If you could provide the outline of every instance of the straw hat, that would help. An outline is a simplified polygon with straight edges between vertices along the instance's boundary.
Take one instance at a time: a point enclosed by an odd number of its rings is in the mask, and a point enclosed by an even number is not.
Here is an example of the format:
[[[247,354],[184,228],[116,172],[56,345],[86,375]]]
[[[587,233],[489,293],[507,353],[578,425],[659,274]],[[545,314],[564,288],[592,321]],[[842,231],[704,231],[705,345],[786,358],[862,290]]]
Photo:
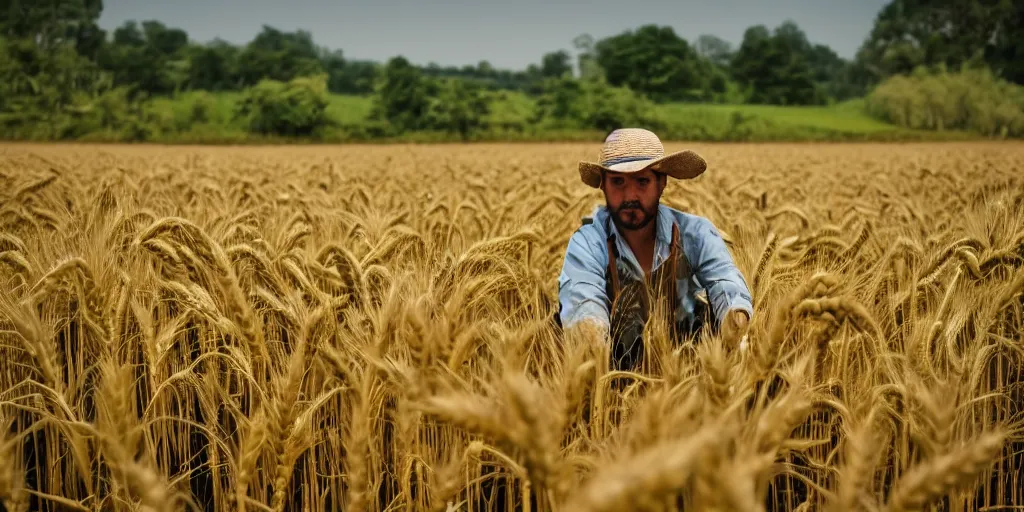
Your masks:
[[[579,171],[582,181],[593,188],[599,188],[602,180],[602,171],[624,172],[628,173],[641,171],[648,168],[656,172],[662,173],[677,179],[692,179],[702,174],[706,169],[707,165],[704,159],[693,151],[688,150],[665,155],[663,145],[657,135],[648,130],[636,128],[626,128],[613,131],[605,140],[599,159],[599,163],[579,162]]]

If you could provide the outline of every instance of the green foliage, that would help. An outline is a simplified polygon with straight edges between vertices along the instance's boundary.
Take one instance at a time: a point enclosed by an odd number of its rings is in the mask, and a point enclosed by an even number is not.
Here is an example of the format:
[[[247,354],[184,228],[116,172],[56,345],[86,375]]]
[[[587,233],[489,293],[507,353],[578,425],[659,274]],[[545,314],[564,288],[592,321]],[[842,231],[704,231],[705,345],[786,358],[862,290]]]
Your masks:
[[[347,59],[343,52],[319,47],[309,32],[264,26],[248,44],[236,45],[218,40],[202,44],[190,40],[186,31],[151,20],[126,22],[107,34],[97,26],[103,0],[0,0],[0,136],[10,139],[136,141],[140,140],[237,142],[299,137],[308,140],[519,140],[592,138],[620,126],[647,126],[669,137],[705,140],[844,140],[863,136],[918,137],[927,130],[948,134],[965,128],[988,135],[1019,135],[1019,91],[993,80],[998,77],[1024,84],[1024,3],[1011,0],[892,0],[882,11],[856,62],[847,62],[825,45],[811,43],[797,25],[787,21],[772,31],[762,26],[751,27],[738,47],[707,33],[689,43],[668,26],[648,25],[599,40],[585,34],[571,40],[576,54],[561,50],[546,52],[523,70],[500,70],[485,61],[465,66],[416,65],[399,56],[383,63]],[[782,105],[827,105],[862,96],[880,79],[929,64],[958,66],[966,62],[991,69],[993,76],[977,78],[969,85],[959,78],[926,80],[919,74],[885,83],[866,104],[873,116],[901,124],[863,127],[864,110],[848,119],[829,109],[818,123],[809,109],[757,110]]]
[[[103,42],[103,34],[96,23],[100,16],[103,6],[102,0],[0,0],[0,36],[13,40],[23,40],[30,41],[43,51],[49,51],[59,48],[71,47],[78,54],[91,59]]]
[[[321,74],[324,70],[311,34],[305,31],[297,31],[293,33],[287,33],[268,26],[263,26],[262,30],[242,51],[238,59],[238,73],[242,83],[246,85],[252,85],[266,79],[284,82],[300,77]]]
[[[716,71],[710,61],[699,56],[686,40],[679,37],[671,27],[661,27],[646,24],[635,31],[629,31],[598,41],[594,47],[596,61],[604,71],[604,75],[610,85],[629,88],[659,102],[706,99],[711,89],[711,79]]]
[[[108,111],[108,126],[104,128],[87,111],[69,119],[72,136],[80,140],[110,142],[141,141],[200,144],[284,143],[302,141],[330,143],[357,141],[380,142],[529,141],[597,141],[610,130],[547,119],[536,121],[538,99],[522,93],[503,91],[485,91],[481,85],[481,92],[488,100],[488,114],[465,136],[432,122],[433,127],[400,133],[387,123],[368,119],[374,99],[368,97],[330,95],[326,116],[332,125],[313,136],[299,139],[290,136],[249,132],[248,120],[231,116],[245,93],[227,92],[215,93],[193,92],[142,101],[124,97],[120,108],[113,93],[103,106],[95,101],[90,112]],[[655,122],[634,124],[641,126],[655,126],[664,140],[721,141],[826,141],[863,140],[888,141],[919,140],[960,140],[971,136],[961,131],[930,131],[906,129],[869,117],[864,111],[864,101],[854,101],[832,106],[809,107],[676,103],[652,105]],[[206,122],[193,121],[193,111],[209,112]]]
[[[967,130],[991,137],[1024,136],[1024,88],[998,78],[987,68],[976,69],[966,68],[952,74],[942,66],[932,72],[921,66],[910,75],[896,75],[883,82],[867,97],[866,110],[878,119],[908,128],[931,130]]]
[[[542,62],[540,68],[540,75],[546,78],[558,78],[572,75],[571,57],[568,52],[561,50],[560,51],[547,53],[542,58]]]
[[[486,128],[486,118],[490,113],[490,106],[491,100],[489,95],[478,83],[457,79],[449,79],[444,81],[439,85],[437,94],[431,98],[428,110],[426,123],[431,129],[444,131],[448,133],[458,134],[462,140],[469,140],[473,132]]]
[[[763,26],[751,27],[745,32],[743,41],[731,63],[731,68],[734,78],[749,90],[747,101],[756,104],[793,105],[814,105],[826,103],[827,98],[821,87],[816,83],[811,58],[814,53],[803,32],[791,21],[778,26],[772,34]],[[817,55],[820,60],[827,62],[829,55]]]
[[[547,80],[545,84],[544,92],[538,100],[532,122],[548,122],[552,127],[561,128],[596,129],[606,132],[622,126],[642,126],[656,130],[663,126],[661,120],[656,114],[655,105],[649,100],[625,87],[614,87],[601,80],[581,81],[565,78]]]
[[[858,52],[857,59],[871,84],[877,83],[893,75],[909,75],[917,67],[943,65],[952,68],[971,62],[981,62],[994,70],[1001,77],[1019,84],[1024,84],[1024,3],[1017,0],[891,0],[878,14],[871,32]]]
[[[427,78],[404,57],[399,56],[389,60],[382,72],[382,76],[377,88],[370,120],[386,123],[399,131],[407,131],[427,128],[426,115],[430,106],[431,84]]]
[[[378,78],[381,66],[377,62],[367,61],[345,60],[341,66],[326,66],[330,77],[329,84],[329,90],[334,93],[355,94],[364,95],[373,93],[375,83]]]
[[[1002,13],[999,19],[1003,24],[993,33],[992,44],[985,49],[985,59],[993,70],[1001,77],[1016,84],[1024,85],[1024,2],[1019,1],[1009,2],[1012,6]]]
[[[329,101],[326,85],[326,75],[320,75],[312,77],[295,78],[287,82],[271,80],[263,80],[246,91],[236,108],[235,116],[246,120],[247,128],[251,133],[306,137],[317,135],[330,125],[326,112]]]
[[[906,129],[869,117],[864,111],[863,101],[852,101],[832,106],[793,107],[789,106],[674,103],[653,105],[654,123],[636,123],[640,126],[657,126],[658,133],[666,140],[717,141],[847,141],[961,140],[972,136],[962,131],[929,131]],[[331,95],[328,117],[338,125],[309,140],[328,143],[355,141],[390,142],[525,141],[598,141],[609,130],[593,127],[585,127],[580,123],[556,122],[547,118],[535,122],[538,99],[522,93],[501,91],[488,93],[490,111],[466,138],[456,132],[436,126],[415,131],[399,132],[385,122],[368,120],[373,98]],[[183,124],[175,130],[167,129],[162,123],[170,114],[176,123],[187,116],[203,93],[188,93],[172,99],[153,100],[149,110],[162,112],[152,116],[151,126],[157,131],[148,139],[171,143],[282,143],[296,140],[285,136],[263,135],[247,132],[247,126],[225,114],[231,112],[243,95],[229,92],[210,95],[219,115],[206,124]]]
[[[426,76],[403,57],[397,57],[390,60],[383,70],[376,92],[368,120],[370,124],[366,129],[377,135],[392,135],[412,131],[438,131],[457,135],[463,140],[469,140],[474,132],[487,128],[487,118],[491,112],[492,97],[480,82],[458,78],[447,78],[437,79]]]
[[[218,115],[216,100],[208,93],[202,92],[195,96],[189,110],[187,120],[189,125],[194,124],[202,124],[216,122]]]
[[[142,99],[132,94],[128,88],[118,87],[104,92],[96,97],[92,101],[78,109],[78,115],[73,126],[76,133],[75,137],[84,140],[97,140],[123,142],[146,141],[158,139],[174,130],[173,119],[162,112],[153,110],[150,101]]]
[[[234,90],[241,84],[238,68],[238,57],[240,50],[231,44],[221,41],[215,41],[206,45],[191,45],[186,49],[185,53],[188,64],[185,84],[185,88],[191,90],[219,91]]]
[[[663,106],[659,111],[667,124],[664,133],[667,138],[690,140],[732,141],[814,141],[959,139],[966,138],[961,132],[927,132],[905,129],[871,118],[865,113],[862,101],[852,101],[828,106],[802,106],[691,104],[676,103]]]
[[[448,78],[457,78],[475,82],[490,90],[499,90],[534,93],[537,89],[538,84],[544,77],[546,72],[556,76],[565,71],[560,52],[554,52],[543,55],[541,65],[533,64],[522,70],[495,69],[487,60],[480,61],[475,65],[453,66],[441,66],[435,63],[430,63],[425,66],[416,66],[424,77],[441,79]],[[547,60],[547,71],[542,68]]]
[[[58,140],[76,136],[79,131],[73,127],[80,110],[86,108],[90,100],[109,88],[109,81],[95,64],[78,55],[74,47],[68,44],[54,47],[46,51],[37,42],[27,39],[7,40],[0,37],[0,131],[6,138],[21,138]]]
[[[716,66],[722,69],[727,69],[735,53],[731,43],[711,34],[702,34],[697,39],[695,45],[695,51],[703,58],[707,59]]]
[[[188,83],[190,71],[187,56],[188,37],[183,30],[170,28],[156,21],[145,21],[141,25],[129,20],[113,32],[113,41],[102,48],[98,53],[96,62],[113,76],[115,86],[122,86],[128,88],[133,96],[146,96],[170,94]]]

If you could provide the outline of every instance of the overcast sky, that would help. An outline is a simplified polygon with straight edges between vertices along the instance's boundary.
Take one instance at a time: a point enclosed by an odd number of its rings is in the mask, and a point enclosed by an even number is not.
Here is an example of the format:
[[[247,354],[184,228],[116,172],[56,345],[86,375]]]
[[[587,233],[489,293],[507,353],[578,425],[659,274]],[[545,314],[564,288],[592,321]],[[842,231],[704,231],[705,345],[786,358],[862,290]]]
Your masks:
[[[875,16],[889,0],[593,0],[589,2],[562,0],[370,0],[359,2],[339,0],[105,0],[100,26],[111,30],[127,20],[158,20],[170,26],[185,29],[193,40],[204,42],[219,38],[241,45],[251,40],[264,24],[286,31],[304,29],[311,32],[316,44],[343,51],[346,58],[383,61],[400,54],[416,64],[465,65],[487,60],[497,68],[522,69],[531,63],[539,63],[543,53],[564,49],[574,53],[572,39],[585,32],[598,39],[651,23],[672,26],[679,35],[692,42],[701,34],[713,34],[738,45],[747,26],[763,24],[772,29],[787,19],[797,22],[812,42],[829,44],[841,57],[851,58],[870,30]]]

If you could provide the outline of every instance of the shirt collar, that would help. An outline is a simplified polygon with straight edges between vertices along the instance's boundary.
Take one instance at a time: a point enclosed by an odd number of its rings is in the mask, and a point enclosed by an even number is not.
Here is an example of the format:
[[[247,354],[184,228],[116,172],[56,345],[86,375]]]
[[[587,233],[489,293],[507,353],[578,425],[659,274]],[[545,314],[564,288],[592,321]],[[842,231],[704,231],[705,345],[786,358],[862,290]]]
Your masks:
[[[660,203],[658,206],[657,222],[656,237],[660,241],[667,247],[671,244],[672,230],[673,221],[671,212],[668,207]]]
[[[660,242],[666,246],[671,245],[672,227],[673,223],[672,214],[668,207],[663,204],[658,205],[656,221],[657,225],[655,230],[656,242]],[[598,211],[594,216],[595,220],[599,220],[603,222],[607,221],[607,225],[616,238],[622,238],[617,229],[617,227],[610,217],[610,212],[606,205],[598,206]]]
[[[655,248],[655,264],[653,268],[657,268],[668,256],[671,243],[671,237],[673,221],[671,212],[668,207],[663,204],[659,204],[657,211],[655,235],[656,239]],[[598,208],[598,213],[593,217],[603,223],[606,222],[611,234],[615,235],[616,243],[620,248],[620,252],[624,250],[632,254],[627,244],[618,231],[614,222],[610,217],[611,214],[606,205],[603,205]],[[634,258],[628,258],[632,261]]]

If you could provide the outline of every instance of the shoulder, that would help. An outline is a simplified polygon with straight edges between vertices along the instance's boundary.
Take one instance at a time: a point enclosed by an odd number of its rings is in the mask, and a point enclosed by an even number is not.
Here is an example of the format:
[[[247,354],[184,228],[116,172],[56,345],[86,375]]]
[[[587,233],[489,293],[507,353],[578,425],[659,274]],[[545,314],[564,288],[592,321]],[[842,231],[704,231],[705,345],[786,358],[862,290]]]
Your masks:
[[[706,246],[709,242],[716,246],[725,242],[722,232],[716,227],[712,221],[702,216],[680,211],[672,208],[667,208],[674,221],[679,227],[681,239],[685,250],[695,255],[701,252],[701,248]]]
[[[596,208],[593,214],[584,218],[581,225],[572,234],[568,242],[567,252],[569,256],[582,256],[600,261],[608,256],[606,242],[608,234],[605,228],[607,213]]]
[[[664,210],[669,213],[675,223],[679,226],[680,234],[684,237],[702,237],[711,234],[716,236],[720,236],[720,232],[710,220],[701,216],[681,211],[667,206],[663,206]]]
[[[604,243],[608,235],[605,230],[602,218],[596,216],[584,218],[581,226],[577,228],[570,238],[570,247],[574,246],[583,247],[590,249],[604,247]]]

